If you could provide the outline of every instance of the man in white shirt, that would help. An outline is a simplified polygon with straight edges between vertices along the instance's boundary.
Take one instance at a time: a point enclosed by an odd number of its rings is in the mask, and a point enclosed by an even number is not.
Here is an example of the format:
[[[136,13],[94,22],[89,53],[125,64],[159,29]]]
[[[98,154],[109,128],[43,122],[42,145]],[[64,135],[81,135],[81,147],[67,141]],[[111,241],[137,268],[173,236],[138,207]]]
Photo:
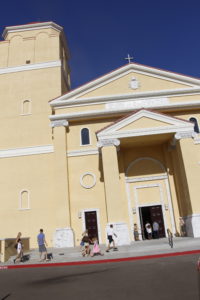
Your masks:
[[[118,250],[115,244],[115,242],[113,238],[114,236],[117,237],[116,233],[114,231],[113,226],[111,223],[110,225],[107,229],[107,236],[109,243],[108,242],[108,247],[106,251],[106,252],[110,252],[108,251],[111,249],[111,245],[113,242],[113,250],[116,251]]]

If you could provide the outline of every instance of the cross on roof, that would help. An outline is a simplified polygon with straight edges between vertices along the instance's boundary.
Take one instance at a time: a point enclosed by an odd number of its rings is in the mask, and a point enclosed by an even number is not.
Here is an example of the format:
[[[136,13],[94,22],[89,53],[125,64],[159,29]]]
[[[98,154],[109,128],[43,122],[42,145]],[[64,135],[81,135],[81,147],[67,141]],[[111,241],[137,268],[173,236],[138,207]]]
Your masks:
[[[128,60],[129,65],[130,64],[132,59],[134,58],[132,56],[131,58],[129,54],[128,53],[127,58],[124,59]]]

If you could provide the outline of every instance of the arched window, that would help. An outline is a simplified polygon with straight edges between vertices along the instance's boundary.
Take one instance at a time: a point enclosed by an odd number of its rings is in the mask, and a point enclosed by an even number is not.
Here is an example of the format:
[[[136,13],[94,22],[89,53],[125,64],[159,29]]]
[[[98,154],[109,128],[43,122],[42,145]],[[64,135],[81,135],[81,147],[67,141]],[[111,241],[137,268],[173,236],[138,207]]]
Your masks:
[[[31,114],[31,101],[29,100],[24,100],[22,104],[22,115],[27,115]]]
[[[197,119],[193,117],[192,117],[188,120],[194,124],[194,131],[197,133],[199,133],[199,128]]]
[[[89,130],[88,128],[85,128],[81,129],[81,145],[86,145],[90,144],[90,137]]]
[[[26,190],[22,190],[20,193],[20,199],[19,208],[23,210],[24,209],[30,209],[30,205],[29,192]]]

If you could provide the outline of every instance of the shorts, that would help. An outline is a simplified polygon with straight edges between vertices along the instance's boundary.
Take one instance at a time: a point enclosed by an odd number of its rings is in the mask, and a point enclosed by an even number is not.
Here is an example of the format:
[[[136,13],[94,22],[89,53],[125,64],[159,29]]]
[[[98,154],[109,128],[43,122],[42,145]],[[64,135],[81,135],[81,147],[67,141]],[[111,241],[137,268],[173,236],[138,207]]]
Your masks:
[[[113,241],[113,239],[112,235],[108,235],[109,244],[110,243],[114,242]]]
[[[46,252],[47,250],[44,244],[40,245],[39,246],[39,252]]]

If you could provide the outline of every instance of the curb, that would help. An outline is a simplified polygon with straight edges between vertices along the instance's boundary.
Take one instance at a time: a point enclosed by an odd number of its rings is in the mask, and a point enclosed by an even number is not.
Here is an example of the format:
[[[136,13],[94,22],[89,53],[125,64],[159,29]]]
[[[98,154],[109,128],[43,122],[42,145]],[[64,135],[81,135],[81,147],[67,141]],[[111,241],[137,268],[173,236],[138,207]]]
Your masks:
[[[200,250],[190,250],[192,251],[187,251],[170,253],[158,254],[141,256],[122,258],[111,259],[107,259],[88,261],[66,262],[54,263],[33,264],[21,265],[10,265],[0,266],[0,270],[14,269],[31,268],[51,267],[69,266],[84,265],[96,264],[111,263],[123,262],[128,261],[132,261],[150,259],[160,258],[178,256],[188,255],[195,254],[199,254]]]

